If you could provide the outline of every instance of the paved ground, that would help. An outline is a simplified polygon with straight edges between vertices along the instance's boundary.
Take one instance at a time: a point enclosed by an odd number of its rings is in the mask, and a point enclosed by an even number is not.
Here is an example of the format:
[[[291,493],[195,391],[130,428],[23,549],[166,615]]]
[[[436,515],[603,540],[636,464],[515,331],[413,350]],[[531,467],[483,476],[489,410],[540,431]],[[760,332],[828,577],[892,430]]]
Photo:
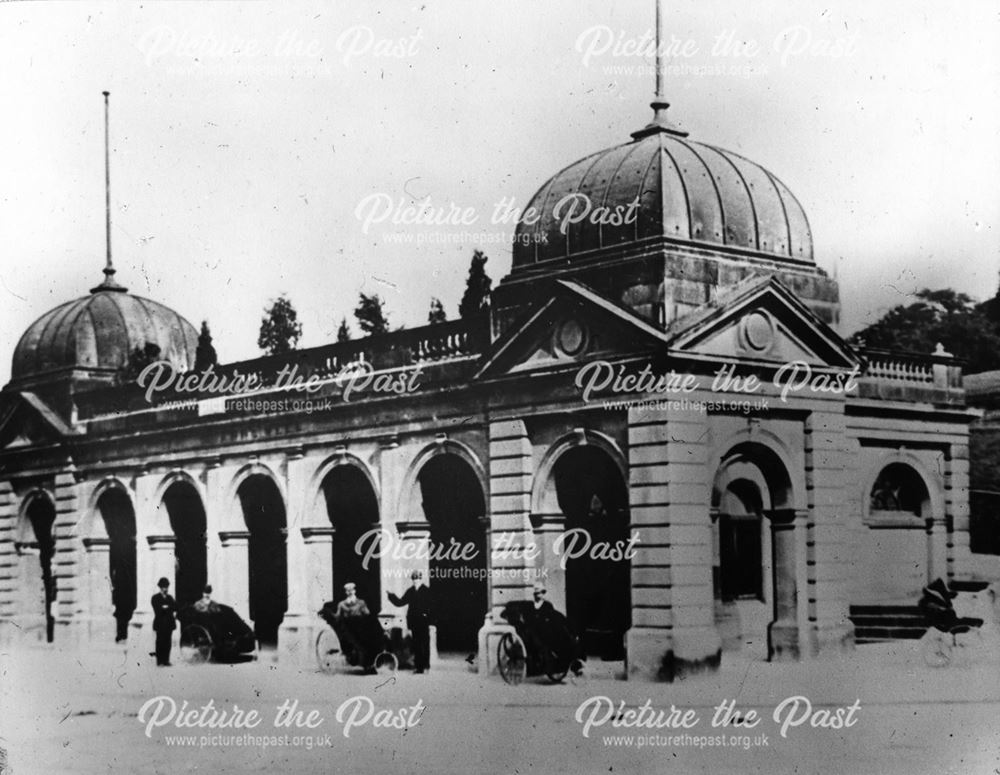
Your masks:
[[[842,660],[784,665],[728,660],[717,674],[670,685],[592,679],[581,684],[552,686],[542,682],[509,687],[496,678],[481,679],[454,663],[423,676],[403,673],[394,678],[325,675],[263,663],[155,669],[145,649],[79,654],[41,649],[1,654],[0,735],[16,775],[33,773],[184,772],[469,773],[869,773],[1000,774],[1000,662],[988,658],[972,666],[932,669],[908,648],[864,647]],[[209,735],[244,736],[248,730],[155,727],[148,738],[138,715],[143,704],[162,694],[199,711],[210,699],[219,710],[256,710],[262,721],[249,735],[287,738],[291,746],[214,744]],[[634,709],[649,700],[654,710],[691,709],[700,719],[681,744],[671,740],[684,730],[593,727],[586,738],[575,716],[580,705],[593,697],[605,697]],[[807,696],[817,711],[858,704],[849,729],[811,728],[808,721],[781,736],[772,714],[785,697]],[[713,708],[728,698],[764,716],[755,728],[712,727]],[[297,701],[303,719],[314,710],[322,720],[315,729],[274,728],[275,709],[286,700]],[[373,727],[372,720],[384,709],[382,720],[417,723],[406,729]],[[366,724],[344,730],[352,710],[357,723],[368,713],[370,699],[374,713]],[[192,737],[195,747],[171,745],[167,736]],[[730,745],[736,735],[748,735],[750,748]],[[354,701],[337,722],[337,709],[352,697],[368,698]],[[695,741],[714,737],[717,745],[696,748]],[[594,712],[595,722],[607,714],[602,704]]]

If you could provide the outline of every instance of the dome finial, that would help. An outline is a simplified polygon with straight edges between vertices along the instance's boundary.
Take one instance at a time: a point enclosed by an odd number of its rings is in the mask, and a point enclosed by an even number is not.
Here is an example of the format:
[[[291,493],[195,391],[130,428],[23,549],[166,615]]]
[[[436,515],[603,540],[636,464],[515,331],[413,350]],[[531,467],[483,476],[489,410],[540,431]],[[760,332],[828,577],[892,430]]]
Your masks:
[[[637,140],[650,135],[662,132],[684,137],[687,133],[671,125],[666,116],[666,111],[669,106],[664,94],[663,38],[664,40],[663,26],[662,0],[655,0],[656,16],[655,61],[655,92],[654,99],[650,104],[654,112],[653,120],[643,129],[633,132],[631,136]]]
[[[114,278],[116,271],[113,265],[111,247],[111,221],[110,188],[109,134],[109,92],[104,90],[105,126],[105,166],[106,222],[106,265],[103,271],[105,278],[101,284],[91,289],[92,294],[102,291],[110,291],[125,292],[127,289],[116,282]]]

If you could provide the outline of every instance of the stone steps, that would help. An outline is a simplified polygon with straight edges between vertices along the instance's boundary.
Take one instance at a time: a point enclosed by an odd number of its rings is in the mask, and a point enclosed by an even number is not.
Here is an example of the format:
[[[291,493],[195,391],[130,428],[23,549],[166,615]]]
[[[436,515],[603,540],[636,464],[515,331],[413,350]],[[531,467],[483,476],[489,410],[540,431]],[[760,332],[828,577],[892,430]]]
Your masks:
[[[895,605],[850,605],[849,616],[855,628],[855,640],[857,644],[890,642],[898,640],[916,640],[921,638],[927,630],[928,625],[925,618],[916,605]]]

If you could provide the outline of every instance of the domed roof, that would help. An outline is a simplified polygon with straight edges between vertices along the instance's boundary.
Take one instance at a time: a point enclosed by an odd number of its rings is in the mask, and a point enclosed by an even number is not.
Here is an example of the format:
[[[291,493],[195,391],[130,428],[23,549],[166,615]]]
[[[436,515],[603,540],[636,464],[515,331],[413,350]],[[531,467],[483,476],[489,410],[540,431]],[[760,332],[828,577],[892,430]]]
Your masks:
[[[12,381],[67,368],[96,369],[118,369],[125,365],[131,352],[151,342],[160,348],[160,358],[170,361],[180,370],[187,370],[194,365],[198,334],[192,324],[164,305],[129,293],[115,283],[107,281],[92,290],[91,294],[58,306],[35,321],[21,337],[15,349],[12,365]]]
[[[513,270],[527,269],[542,261],[565,259],[651,238],[665,238],[683,244],[725,248],[766,257],[813,263],[812,237],[804,210],[788,188],[770,172],[738,154],[684,138],[683,133],[653,125],[633,135],[635,140],[591,155],[558,172],[535,194],[518,225],[513,251]],[[619,208],[623,216],[634,201],[631,216],[619,225],[589,216],[573,223],[590,206],[590,213]]]

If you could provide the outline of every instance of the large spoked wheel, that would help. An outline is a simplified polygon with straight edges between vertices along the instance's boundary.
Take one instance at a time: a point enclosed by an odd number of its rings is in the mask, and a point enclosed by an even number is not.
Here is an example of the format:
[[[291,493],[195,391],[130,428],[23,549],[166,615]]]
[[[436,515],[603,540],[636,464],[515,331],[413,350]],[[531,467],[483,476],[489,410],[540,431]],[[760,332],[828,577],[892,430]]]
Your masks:
[[[392,674],[396,672],[398,668],[398,659],[394,654],[388,651],[383,651],[377,655],[373,663],[373,666],[377,673],[385,675]]]
[[[331,629],[323,629],[318,634],[315,647],[318,667],[323,673],[330,673],[335,672],[339,664],[341,664],[344,658],[336,635]]]
[[[182,630],[181,641],[181,655],[183,660],[190,664],[200,664],[210,661],[213,650],[213,642],[210,634],[202,625],[192,624],[187,626]]]
[[[497,661],[499,672],[506,683],[513,685],[521,684],[527,674],[526,650],[523,641],[514,633],[505,633],[500,640],[497,647]]]
[[[943,667],[949,664],[952,660],[953,646],[951,640],[951,636],[947,634],[935,632],[933,636],[926,638],[922,648],[923,656],[925,663],[931,667]]]

